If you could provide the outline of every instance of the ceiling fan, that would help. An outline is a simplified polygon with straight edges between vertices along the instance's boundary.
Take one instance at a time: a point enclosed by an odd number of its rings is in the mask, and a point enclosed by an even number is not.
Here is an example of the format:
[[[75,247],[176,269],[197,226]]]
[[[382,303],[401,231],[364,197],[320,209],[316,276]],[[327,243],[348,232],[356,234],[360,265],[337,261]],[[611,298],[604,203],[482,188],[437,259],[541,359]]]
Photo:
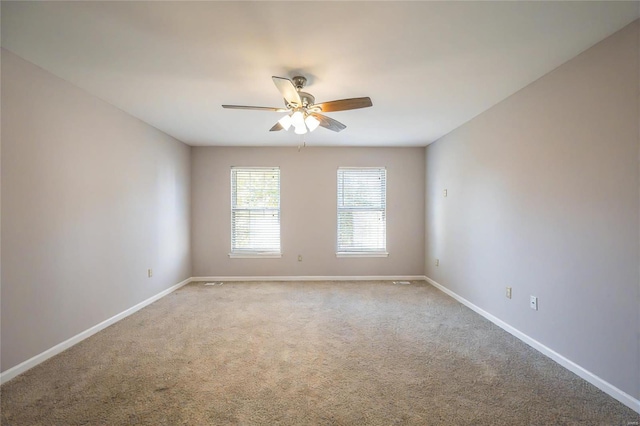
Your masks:
[[[342,111],[363,108],[372,106],[371,98],[367,97],[344,99],[315,104],[315,97],[301,90],[306,86],[307,79],[302,76],[296,76],[291,80],[287,78],[272,76],[273,81],[284,98],[285,108],[233,105],[222,105],[222,108],[271,111],[288,113],[269,130],[273,131],[288,130],[293,125],[296,134],[303,134],[314,131],[319,126],[337,132],[344,130],[347,126],[335,120],[320,113]]]

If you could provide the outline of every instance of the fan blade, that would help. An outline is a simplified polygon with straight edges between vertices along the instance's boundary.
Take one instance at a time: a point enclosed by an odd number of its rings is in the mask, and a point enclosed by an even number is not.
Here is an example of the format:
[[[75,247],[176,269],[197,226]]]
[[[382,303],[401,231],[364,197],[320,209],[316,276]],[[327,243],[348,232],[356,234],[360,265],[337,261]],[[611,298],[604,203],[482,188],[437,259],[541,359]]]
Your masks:
[[[292,104],[296,106],[301,106],[302,102],[300,97],[292,81],[286,78],[272,76],[273,81],[285,100],[288,104]]]
[[[320,103],[321,104],[315,104],[314,107],[320,107],[323,112],[331,112],[349,110],[370,107],[372,106],[371,98],[367,97],[362,97],[360,98],[354,98],[338,100]]]
[[[285,108],[267,107],[252,106],[234,105],[222,105],[223,108],[230,109],[256,110],[270,111],[279,112],[285,112],[289,111]]]
[[[335,132],[339,132],[345,129],[347,127],[338,121],[328,117],[317,113],[312,113],[311,115],[316,118],[320,122],[319,126],[326,128]]]
[[[284,129],[280,123],[281,122],[276,122],[276,124],[269,130],[272,131],[279,131]]]

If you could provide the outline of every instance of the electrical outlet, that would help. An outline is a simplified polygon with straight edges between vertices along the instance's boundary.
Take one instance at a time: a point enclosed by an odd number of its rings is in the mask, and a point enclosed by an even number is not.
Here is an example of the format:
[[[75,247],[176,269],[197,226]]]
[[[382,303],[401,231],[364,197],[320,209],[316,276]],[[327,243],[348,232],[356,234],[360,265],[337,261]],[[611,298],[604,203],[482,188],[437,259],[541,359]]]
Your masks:
[[[538,309],[538,298],[535,296],[530,296],[530,308],[537,311]]]
[[[302,262],[302,255],[298,255],[298,262]]]
[[[148,277],[152,277],[153,275],[153,271],[152,269],[148,269]]]
[[[439,266],[439,259],[435,259],[435,266]]]
[[[447,189],[444,189],[443,192],[443,196],[446,197],[448,196],[448,192]]]
[[[513,298],[512,297],[512,288],[510,287],[506,287],[506,297],[509,299]]]

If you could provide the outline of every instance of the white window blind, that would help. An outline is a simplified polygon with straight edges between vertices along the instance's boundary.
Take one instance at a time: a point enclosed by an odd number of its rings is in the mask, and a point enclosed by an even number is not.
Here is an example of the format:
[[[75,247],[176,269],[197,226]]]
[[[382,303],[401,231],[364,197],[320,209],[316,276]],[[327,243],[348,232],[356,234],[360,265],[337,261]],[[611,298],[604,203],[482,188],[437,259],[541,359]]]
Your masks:
[[[337,249],[338,254],[365,254],[386,253],[386,168],[350,168],[342,167],[338,169],[337,180],[338,186],[337,195],[338,215],[337,220],[338,224]]]
[[[231,240],[231,254],[280,254],[280,169],[276,167],[231,167],[231,227],[232,231]]]

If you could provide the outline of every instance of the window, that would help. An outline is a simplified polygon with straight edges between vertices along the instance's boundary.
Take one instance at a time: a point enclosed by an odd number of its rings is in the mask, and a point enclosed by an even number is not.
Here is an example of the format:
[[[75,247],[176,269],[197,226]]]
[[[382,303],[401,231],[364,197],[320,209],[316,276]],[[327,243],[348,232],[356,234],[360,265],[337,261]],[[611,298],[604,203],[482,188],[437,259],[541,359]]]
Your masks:
[[[276,167],[231,167],[231,257],[280,257],[281,253],[280,242],[280,169]]]
[[[337,180],[338,185],[337,196],[337,220],[338,224],[337,241],[337,256],[387,256],[386,247],[386,169],[378,167],[374,168],[350,168],[342,167],[338,169]]]

